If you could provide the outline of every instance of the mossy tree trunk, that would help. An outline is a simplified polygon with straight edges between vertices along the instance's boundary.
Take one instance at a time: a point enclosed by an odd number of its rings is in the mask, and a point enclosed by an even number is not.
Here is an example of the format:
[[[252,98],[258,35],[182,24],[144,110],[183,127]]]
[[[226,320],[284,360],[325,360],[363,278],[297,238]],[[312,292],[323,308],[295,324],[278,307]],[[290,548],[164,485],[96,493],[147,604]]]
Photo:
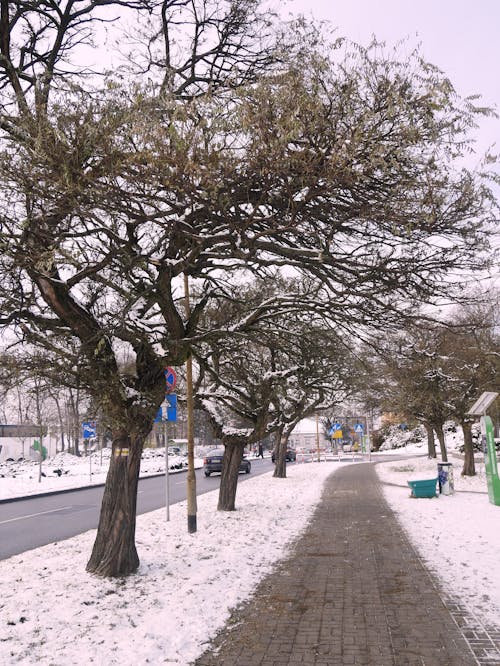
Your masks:
[[[112,454],[103,497],[97,534],[91,556],[86,567],[88,572],[109,577],[125,576],[136,571],[139,565],[139,559],[136,548],[135,539],[137,492],[141,457],[145,436],[136,434],[132,440],[127,431],[121,429],[113,432]]]
[[[288,440],[288,436],[283,434],[283,429],[281,428],[275,433],[275,467],[273,475],[274,478],[286,478],[286,452]]]
[[[242,461],[244,449],[244,444],[240,442],[233,444],[226,444],[223,460],[221,479],[219,493],[218,505],[217,509],[221,511],[234,511],[240,463]]]
[[[440,425],[435,426],[435,429],[437,436],[439,442],[442,462],[448,462],[447,450],[446,447],[444,433],[443,429],[442,424],[438,424]]]
[[[435,442],[434,430],[432,426],[428,422],[424,422],[424,426],[426,431],[427,437],[428,453],[428,457],[435,459],[437,456]]]
[[[461,424],[463,432],[464,442],[464,463],[462,471],[462,476],[473,476],[476,474],[475,470],[474,453],[472,435],[472,427],[471,423],[467,421],[463,421]]]

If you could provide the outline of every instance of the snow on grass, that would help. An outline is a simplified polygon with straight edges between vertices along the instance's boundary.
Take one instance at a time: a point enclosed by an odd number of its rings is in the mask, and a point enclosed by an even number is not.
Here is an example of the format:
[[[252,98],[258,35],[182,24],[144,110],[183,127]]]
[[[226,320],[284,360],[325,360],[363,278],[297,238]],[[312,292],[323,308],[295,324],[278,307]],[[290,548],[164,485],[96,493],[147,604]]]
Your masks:
[[[18,555],[0,562],[0,664],[74,665],[91,664],[122,665],[171,663],[187,665],[203,652],[204,645],[228,619],[231,608],[250,596],[258,583],[286,553],[289,546],[305,528],[320,497],[324,481],[341,463],[289,465],[286,479],[275,479],[268,473],[249,480],[238,487],[236,512],[216,512],[218,490],[198,497],[198,530],[196,534],[187,534],[186,502],[171,506],[171,520],[167,524],[164,509],[137,516],[137,543],[141,564],[136,575],[117,580],[102,579],[86,573],[85,569],[96,531]]]
[[[39,463],[29,460],[19,461],[5,461],[0,464],[0,499],[5,499],[85,486],[105,483],[112,449],[103,449],[93,453],[87,457],[78,457],[67,452],[60,452],[42,463],[42,470],[43,474],[40,479],[39,468]],[[165,448],[144,449],[141,460],[141,477],[165,473]],[[186,456],[169,455],[169,473],[175,473],[187,468],[187,460]],[[195,458],[195,467],[202,467],[204,461],[200,458]]]
[[[324,479],[345,463],[334,462],[288,465],[286,480],[273,479],[269,473],[245,481],[237,490],[237,512],[216,512],[218,490],[198,497],[198,532],[187,534],[186,502],[171,506],[171,522],[166,522],[164,509],[137,517],[137,543],[141,564],[137,574],[121,580],[100,579],[84,572],[95,536],[95,531],[0,561],[0,664],[34,664],[64,666],[87,664],[134,666],[138,664],[174,663],[186,666],[202,653],[207,642],[229,620],[231,608],[249,597],[257,585],[279,559],[286,557],[289,547],[304,530],[321,495]],[[448,444],[454,469],[455,494],[432,499],[411,499],[407,480],[437,476],[437,460],[428,460],[422,443],[407,444],[403,449],[372,455],[388,501],[425,563],[452,597],[463,600],[471,611],[485,623],[499,626],[500,610],[500,529],[500,507],[489,504],[482,455],[476,464],[477,477],[461,478],[462,461],[456,456],[461,437],[451,434]],[[44,466],[48,474],[39,485],[36,464],[17,465],[9,471],[17,476],[9,479],[0,465],[0,497],[26,494],[59,488],[62,481],[72,487],[88,483],[89,461],[65,454],[57,461],[64,475],[49,477],[54,460]],[[161,473],[164,469],[163,449],[146,453],[142,462],[142,473]],[[404,455],[406,459],[385,461],[388,453]],[[99,470],[99,451],[92,463]]]
[[[385,462],[376,466],[379,477],[384,483],[383,487],[386,498],[429,569],[436,574],[446,592],[465,603],[486,624],[500,625],[500,568],[499,564],[500,542],[500,507],[489,503],[483,460],[476,463],[477,476],[471,477],[461,477],[462,460],[452,457],[455,493],[447,496],[442,494],[435,498],[411,498],[407,480],[432,478],[437,476],[437,461],[421,457],[395,462]]]

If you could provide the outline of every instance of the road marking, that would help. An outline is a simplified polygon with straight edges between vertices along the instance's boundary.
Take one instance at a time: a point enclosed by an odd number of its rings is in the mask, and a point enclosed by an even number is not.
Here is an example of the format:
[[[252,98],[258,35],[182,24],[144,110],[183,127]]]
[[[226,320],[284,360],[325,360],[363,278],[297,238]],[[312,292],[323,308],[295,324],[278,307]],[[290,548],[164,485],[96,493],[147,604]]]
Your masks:
[[[40,512],[6,520],[0,522],[0,524],[4,524],[16,521],[30,518],[46,514],[57,512],[65,509],[69,509],[73,507],[73,505],[67,505],[69,506],[60,507],[56,509]]]

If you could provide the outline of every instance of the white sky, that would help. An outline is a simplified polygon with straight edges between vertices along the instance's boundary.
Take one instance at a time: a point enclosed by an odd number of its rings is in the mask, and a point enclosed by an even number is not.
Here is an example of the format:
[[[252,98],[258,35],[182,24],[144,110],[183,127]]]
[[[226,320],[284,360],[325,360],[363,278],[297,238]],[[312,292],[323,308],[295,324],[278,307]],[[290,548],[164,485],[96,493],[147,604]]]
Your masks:
[[[385,0],[268,0],[270,6],[276,9],[284,18],[301,13],[308,18],[330,21],[337,30],[336,34],[366,45],[374,35],[391,46],[407,38],[412,47],[421,44],[423,56],[443,70],[462,97],[474,94],[481,94],[484,105],[500,109],[500,40],[498,36],[500,25],[500,0]],[[498,140],[500,135],[500,119],[480,121],[482,126],[478,136],[481,153]]]
[[[373,35],[390,46],[405,38],[414,46],[420,43],[424,57],[442,69],[451,81],[460,95],[481,94],[485,105],[500,108],[500,41],[499,37],[500,21],[500,0],[494,0],[402,0],[291,0],[281,5],[293,14],[302,13],[307,16],[330,21],[337,27],[337,34],[366,45]],[[495,119],[481,121],[481,127],[478,133],[478,147],[481,153],[498,140],[500,133],[500,121]]]

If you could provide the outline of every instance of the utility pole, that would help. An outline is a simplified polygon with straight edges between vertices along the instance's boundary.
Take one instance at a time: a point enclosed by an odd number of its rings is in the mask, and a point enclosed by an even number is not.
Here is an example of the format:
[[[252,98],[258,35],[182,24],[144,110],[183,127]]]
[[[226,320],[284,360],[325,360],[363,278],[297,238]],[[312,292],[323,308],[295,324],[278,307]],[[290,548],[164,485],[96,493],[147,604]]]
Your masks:
[[[368,459],[371,463],[371,429],[369,423],[369,418],[368,413],[365,417],[366,425],[366,443],[368,450]]]
[[[317,461],[320,462],[320,452],[319,431],[319,421],[318,414],[317,411],[315,415],[316,433],[316,439],[317,457]]]
[[[196,487],[196,479],[194,467],[194,414],[193,391],[192,362],[192,357],[190,352],[186,362],[187,423],[187,445],[188,461],[187,484],[187,501],[188,533],[195,533],[197,530],[197,510]],[[184,272],[184,286],[186,322],[189,322],[190,314],[189,287],[188,276]]]

